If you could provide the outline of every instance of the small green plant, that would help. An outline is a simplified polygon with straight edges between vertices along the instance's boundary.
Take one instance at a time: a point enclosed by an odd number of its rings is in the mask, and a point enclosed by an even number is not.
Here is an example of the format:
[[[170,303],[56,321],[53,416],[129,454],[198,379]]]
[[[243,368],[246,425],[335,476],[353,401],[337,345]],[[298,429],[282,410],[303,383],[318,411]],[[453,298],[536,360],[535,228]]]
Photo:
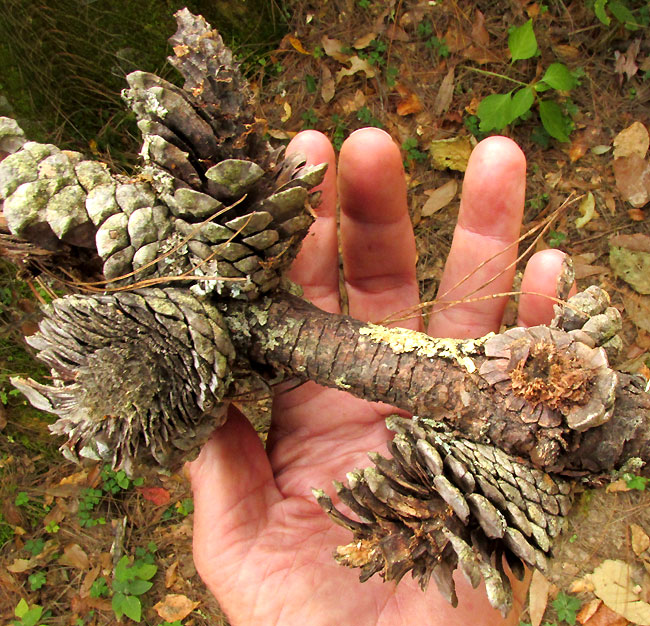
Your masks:
[[[59,524],[53,520],[49,522],[48,523],[45,527],[46,532],[50,533],[51,534],[55,534],[59,532],[60,528]]]
[[[32,591],[36,591],[45,585],[47,581],[46,574],[44,571],[38,571],[28,576],[28,582]]]
[[[94,598],[107,597],[109,593],[109,590],[106,579],[105,577],[101,576],[96,579],[91,586],[89,593],[90,596]]]
[[[312,107],[302,114],[303,126],[302,125],[303,130],[308,129],[314,129],[319,120],[317,115]]]
[[[566,622],[572,626],[576,623],[576,616],[581,604],[579,599],[576,597],[561,591],[558,594],[552,604],[557,613],[558,619]]]
[[[102,486],[102,490],[106,493],[114,495],[122,491],[128,490],[132,486],[141,486],[145,480],[141,477],[134,479],[136,480],[131,481],[123,470],[114,471],[108,464],[103,467],[101,472]]]
[[[105,517],[94,518],[92,514],[95,508],[99,503],[104,495],[102,489],[86,488],[81,493],[78,509],[78,517],[80,525],[87,528],[93,527],[97,525],[102,525],[106,523]]]
[[[43,611],[43,607],[36,605],[30,607],[24,599],[21,599],[16,606],[14,610],[14,614],[18,619],[13,621],[13,626],[36,626],[41,619]]]
[[[357,119],[361,122],[367,125],[379,128],[383,128],[383,124],[374,116],[372,112],[367,106],[362,106],[357,112]]]
[[[561,231],[556,231],[552,230],[549,232],[548,243],[551,248],[559,248],[564,243],[567,238],[567,234]]]
[[[316,93],[317,89],[317,85],[316,80],[313,75],[309,74],[305,74],[305,81],[307,92],[311,94]]]
[[[369,64],[380,67],[386,64],[385,54],[388,48],[387,43],[381,39],[373,39],[370,43],[367,50],[362,50],[358,52],[359,58],[367,60]]]
[[[397,82],[397,78],[399,74],[399,68],[392,66],[388,66],[385,71],[385,77],[387,86],[391,87],[395,86]]]
[[[616,0],[596,0],[593,4],[593,10],[596,16],[601,23],[606,26],[611,26],[610,12],[620,25],[624,25],[627,30],[634,31],[643,26],[647,26],[647,7],[642,7],[637,18],[633,10],[629,7],[627,3]]]
[[[129,557],[123,556],[115,568],[112,586],[113,595],[111,604],[115,615],[118,620],[125,616],[136,622],[140,622],[142,614],[142,604],[139,596],[147,592],[153,584],[150,580],[156,573],[158,568],[155,564],[146,562],[140,559],[136,559],[131,563]]]
[[[370,8],[371,2],[370,0],[358,0],[358,2],[357,3],[360,8],[366,9]]]
[[[42,552],[45,546],[45,540],[41,538],[35,539],[30,539],[25,542],[24,549],[28,551],[32,556],[36,556]]]
[[[405,167],[407,167],[413,162],[422,162],[426,161],[428,157],[426,153],[419,150],[417,139],[409,137],[402,144],[402,148],[406,155],[405,163]]]
[[[625,473],[621,476],[625,481],[628,488],[634,490],[645,491],[648,483],[649,479],[642,476],[640,476],[630,473]]]
[[[433,34],[433,28],[432,23],[428,20],[424,20],[418,24],[417,31],[418,36],[424,41],[424,45],[429,48],[435,57],[440,58],[447,58],[450,54],[449,49],[444,39],[439,38]]]
[[[336,150],[340,150],[346,134],[346,126],[344,121],[338,114],[334,114],[331,119],[334,125],[334,129],[332,133],[332,143]]]
[[[29,503],[30,499],[27,493],[23,491],[20,491],[16,496],[14,502],[16,506],[25,506]]]
[[[324,49],[320,46],[315,46],[314,51],[313,49],[312,56],[317,60],[323,57],[324,55]]]
[[[549,65],[541,79],[528,84],[503,75],[476,69],[476,71],[503,78],[519,85],[519,87],[503,94],[492,94],[484,98],[479,105],[477,114],[480,121],[479,128],[480,132],[498,131],[518,120],[528,119],[532,108],[536,104],[543,128],[549,136],[563,142],[568,141],[574,125],[571,116],[575,111],[575,105],[567,100],[562,101],[554,97],[547,97],[540,95],[550,91],[568,92],[579,84],[579,72],[572,72],[562,63],[556,62]],[[523,25],[510,30],[508,43],[512,61],[529,59],[539,53],[531,19]]]

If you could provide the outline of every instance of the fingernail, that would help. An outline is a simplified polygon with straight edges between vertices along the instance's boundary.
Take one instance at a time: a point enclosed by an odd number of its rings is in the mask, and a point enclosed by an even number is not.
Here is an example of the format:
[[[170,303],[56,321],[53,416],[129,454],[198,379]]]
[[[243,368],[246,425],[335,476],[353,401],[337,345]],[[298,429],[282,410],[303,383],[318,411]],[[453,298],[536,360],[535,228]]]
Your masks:
[[[350,134],[350,138],[351,137],[360,132],[366,132],[370,130],[382,133],[388,138],[392,140],[392,138],[390,134],[384,130],[376,127],[366,127],[358,129],[354,131]]]

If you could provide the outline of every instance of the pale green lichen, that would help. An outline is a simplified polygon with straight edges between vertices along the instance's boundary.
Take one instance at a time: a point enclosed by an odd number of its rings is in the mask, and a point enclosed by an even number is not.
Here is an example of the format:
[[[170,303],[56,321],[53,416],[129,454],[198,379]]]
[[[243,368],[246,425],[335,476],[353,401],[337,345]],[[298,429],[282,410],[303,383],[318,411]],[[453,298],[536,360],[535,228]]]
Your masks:
[[[475,361],[470,357],[480,354],[480,348],[494,333],[489,334],[477,339],[463,339],[435,338],[413,330],[398,328],[390,328],[370,323],[360,329],[359,334],[367,337],[372,341],[386,345],[396,354],[415,352],[417,356],[432,358],[438,358],[453,359],[469,373],[473,373],[476,369]]]
[[[351,389],[351,385],[346,383],[345,380],[345,375],[341,375],[341,376],[335,379],[334,383],[339,389],[343,389],[347,390]]]

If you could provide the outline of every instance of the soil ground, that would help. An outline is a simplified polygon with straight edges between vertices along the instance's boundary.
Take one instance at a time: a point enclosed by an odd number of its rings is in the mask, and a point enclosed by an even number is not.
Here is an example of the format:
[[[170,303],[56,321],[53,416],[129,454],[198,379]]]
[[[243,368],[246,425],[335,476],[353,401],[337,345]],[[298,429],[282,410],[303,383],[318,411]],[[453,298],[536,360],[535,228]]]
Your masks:
[[[580,75],[580,86],[553,96],[570,116],[570,141],[560,142],[541,131],[538,108],[500,131],[518,141],[528,159],[528,189],[523,234],[546,221],[567,199],[579,198],[560,211],[554,224],[532,245],[532,251],[555,245],[574,256],[579,287],[597,283],[606,288],[623,314],[625,347],[621,359],[627,369],[643,373],[650,344],[646,297],[618,278],[610,263],[610,236],[624,234],[648,235],[647,208],[629,203],[629,191],[615,174],[612,146],[616,135],[637,121],[650,128],[650,73],[647,22],[638,29],[623,25],[609,12],[610,25],[601,23],[588,2],[467,2],[332,0],[325,2],[293,2],[288,34],[251,79],[259,99],[259,117],[267,122],[269,135],[281,143],[303,128],[316,128],[330,135],[338,145],[354,129],[369,125],[383,126],[403,148],[411,213],[418,243],[418,267],[423,301],[433,300],[456,220],[462,176],[463,146],[452,141],[441,146],[449,168],[434,169],[429,151],[432,141],[462,138],[469,145],[482,137],[476,116],[480,102],[487,96],[540,80],[551,63],[561,62]],[[117,624],[102,578],[110,585],[111,566],[124,554],[158,565],[152,588],[142,595],[143,624],[165,623],[153,607],[158,603],[169,605],[169,623],[180,619],[185,626],[227,623],[196,574],[191,559],[192,499],[184,476],[145,475],[140,486],[95,465],[82,469],[63,460],[47,432],[47,417],[28,408],[7,383],[8,374],[34,371],[17,338],[33,330],[37,300],[47,294],[14,281],[5,265],[0,294],[6,331],[0,339],[0,615],[9,618],[21,598],[46,610],[46,624]],[[647,549],[642,535],[650,531],[650,511],[644,482],[618,481],[618,490],[587,489],[578,499],[554,554],[548,594],[537,582],[530,600],[548,608],[544,621],[559,624],[572,617],[551,606],[558,593],[574,593],[580,602],[579,622],[591,625],[632,623],[613,612],[614,618],[595,602],[592,582],[583,578],[608,558],[626,561],[641,601],[650,600]],[[510,63],[508,29],[532,19],[540,53],[527,60]],[[627,2],[640,20],[647,19],[647,4]],[[434,207],[435,192],[445,185],[450,194]],[[591,193],[594,200],[593,216],[583,201]],[[257,407],[262,423],[268,408]],[[178,609],[168,597],[175,593]]]

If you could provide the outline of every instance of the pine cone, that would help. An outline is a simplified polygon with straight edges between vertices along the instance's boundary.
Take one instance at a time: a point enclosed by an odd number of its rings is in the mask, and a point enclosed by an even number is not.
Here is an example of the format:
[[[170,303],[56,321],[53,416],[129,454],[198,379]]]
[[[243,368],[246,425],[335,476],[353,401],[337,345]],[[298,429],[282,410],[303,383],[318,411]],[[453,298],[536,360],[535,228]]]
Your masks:
[[[553,539],[559,534],[563,517],[567,514],[572,502],[569,483],[532,467],[494,447],[461,439],[436,422],[392,416],[387,421],[388,427],[397,433],[388,447],[394,458],[388,460],[375,452],[369,455],[375,466],[347,474],[347,485],[334,483],[340,501],[361,520],[352,519],[337,509],[324,491],[314,490],[317,500],[333,521],[353,532],[354,538],[348,545],[337,547],[335,559],[343,565],[361,568],[361,582],[378,573],[386,580],[399,581],[409,570],[424,590],[432,577],[440,591],[454,607],[457,603],[452,572],[458,567],[475,588],[484,578],[490,604],[506,615],[511,608],[512,596],[509,581],[503,569],[502,556],[506,559],[513,573],[521,579],[524,573],[524,564],[545,570]]]
[[[143,136],[144,170],[136,177],[112,176],[104,165],[84,159],[79,153],[60,150],[54,146],[28,142],[0,164],[0,201],[11,233],[54,250],[61,242],[98,250],[106,280],[113,286],[160,284],[181,279],[197,283],[198,293],[215,292],[248,300],[275,288],[294,258],[313,219],[311,208],[319,199],[311,190],[322,181],[327,164],[304,168],[304,159],[297,156],[286,159],[263,139],[263,129],[254,119],[249,88],[221,39],[202,19],[184,10],[177,13],[179,30],[172,40],[176,57],[170,59],[185,77],[185,88],[180,88],[152,74],[137,71],[127,77],[130,87],[123,95],[136,113]],[[15,123],[1,118],[0,127],[15,128]]]
[[[38,352],[38,358],[53,368],[53,387],[13,377],[11,382],[23,392],[36,408],[54,413],[60,418],[50,429],[69,438],[62,448],[65,455],[76,461],[79,456],[102,460],[131,473],[135,463],[149,463],[165,467],[175,467],[201,446],[213,430],[225,420],[225,406],[222,402],[233,378],[234,349],[223,321],[215,306],[184,289],[144,289],[104,296],[70,296],[56,300],[46,309],[39,333],[26,339]]]

